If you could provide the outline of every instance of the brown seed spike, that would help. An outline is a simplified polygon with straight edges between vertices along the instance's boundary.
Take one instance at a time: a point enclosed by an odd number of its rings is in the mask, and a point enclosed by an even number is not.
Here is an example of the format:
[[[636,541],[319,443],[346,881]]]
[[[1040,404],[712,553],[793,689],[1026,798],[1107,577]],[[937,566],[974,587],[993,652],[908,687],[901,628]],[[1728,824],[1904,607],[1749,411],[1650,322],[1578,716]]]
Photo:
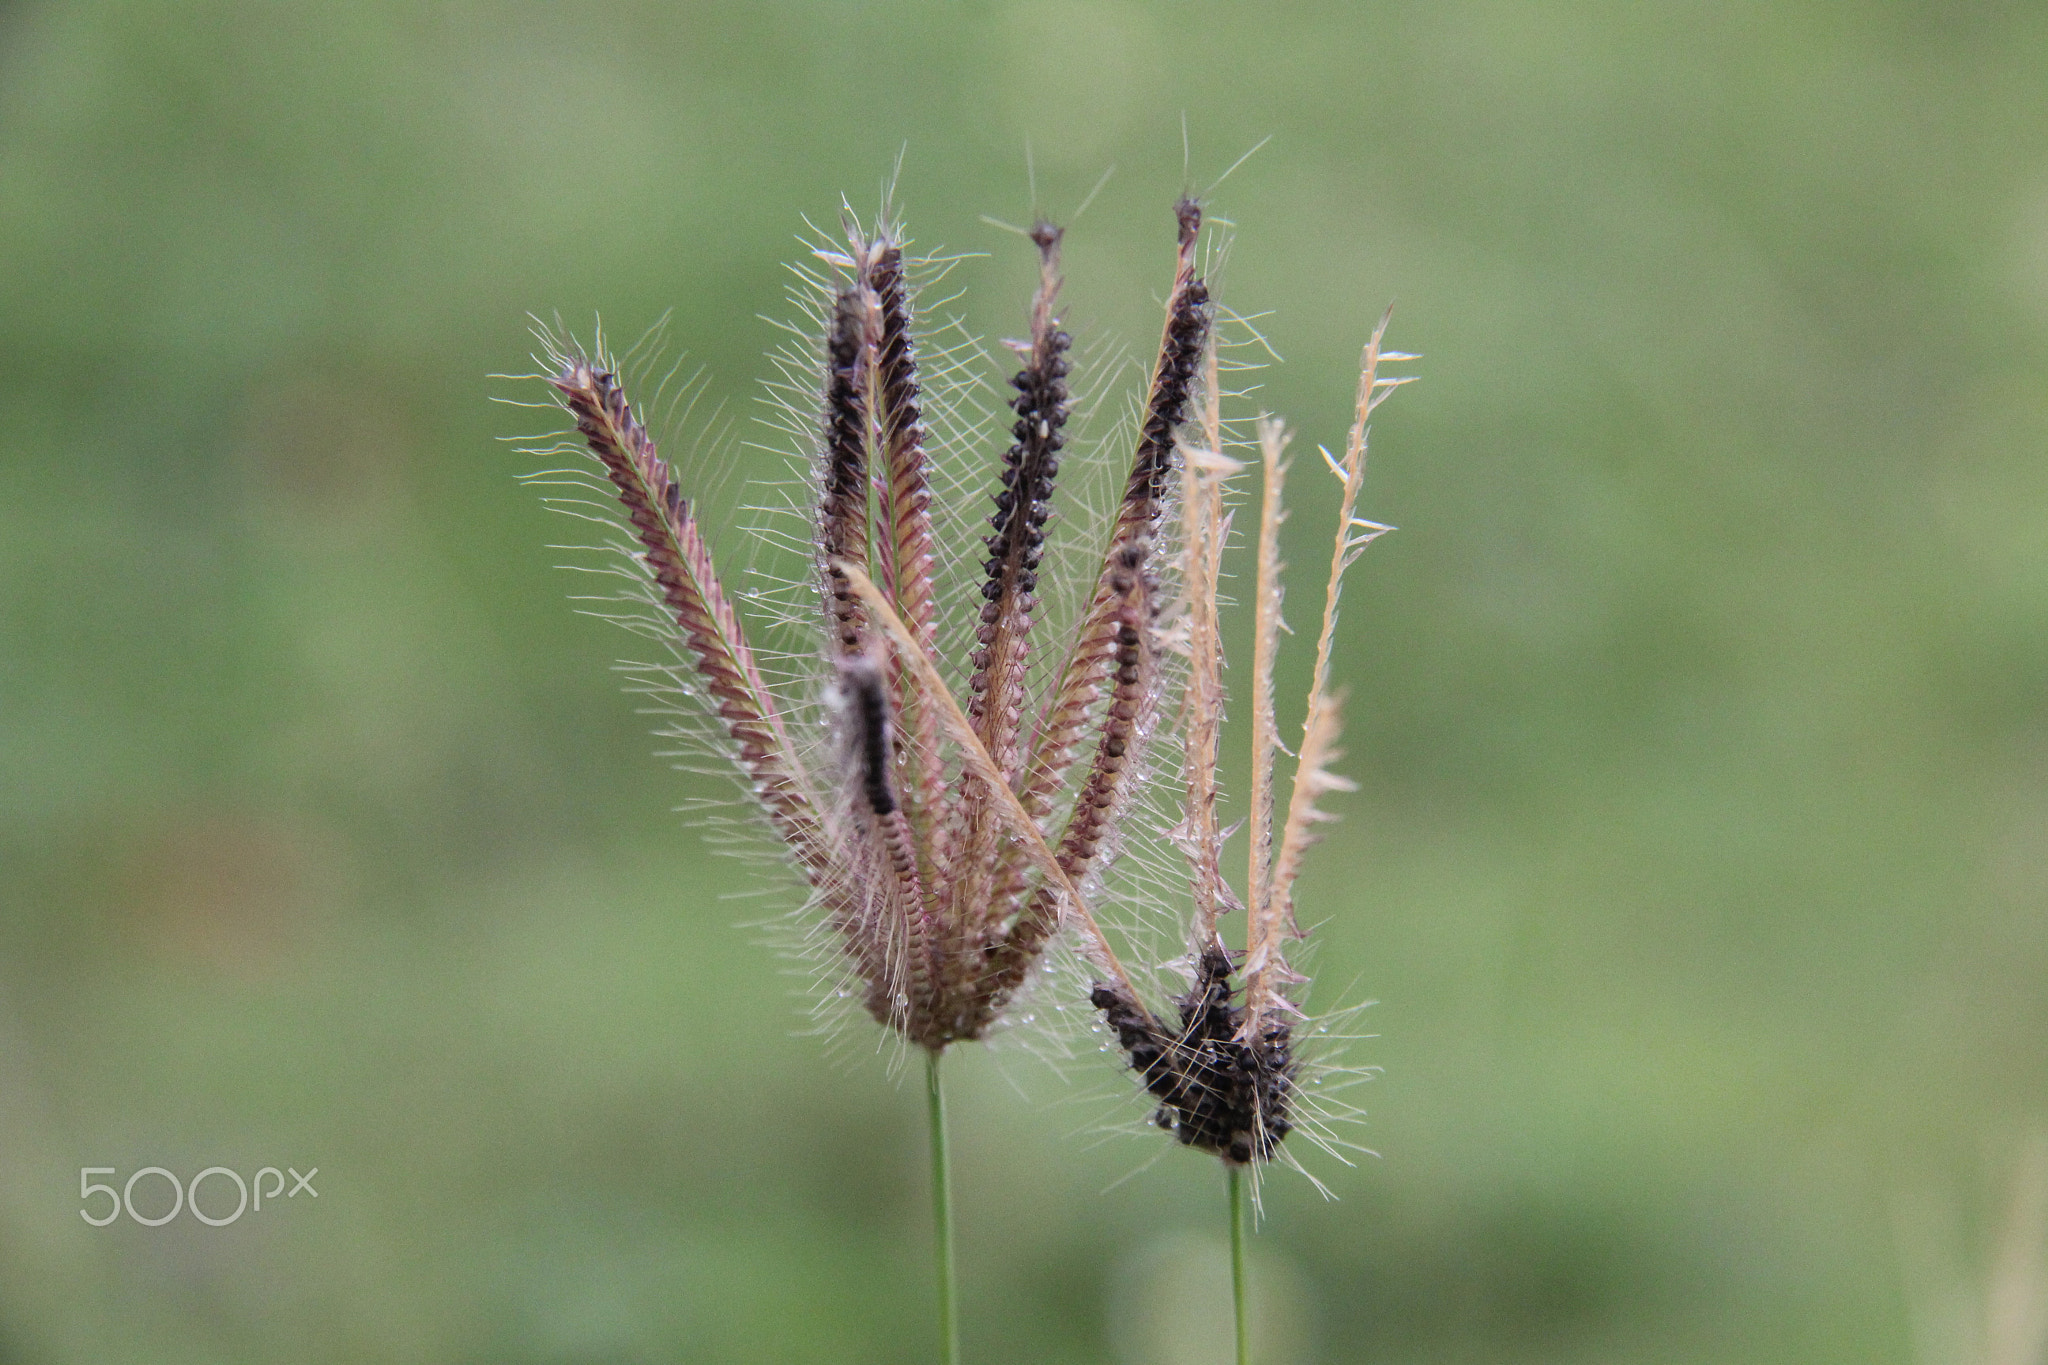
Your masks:
[[[1040,277],[1031,308],[1031,338],[1022,369],[1012,378],[1013,440],[1003,459],[988,536],[982,609],[968,686],[968,714],[1005,783],[1014,784],[1020,764],[1019,735],[1038,577],[1068,411],[1069,336],[1059,327],[1057,315],[1059,227],[1040,221],[1029,234],[1040,252]],[[997,936],[1022,887],[1021,860],[1005,839],[991,793],[971,774],[963,772],[959,785],[958,829],[949,848],[957,876],[949,888],[952,902],[975,942],[986,942]]]
[[[1032,336],[1026,363],[1010,381],[1017,394],[1010,403],[1017,416],[994,500],[982,597],[995,611],[984,609],[976,668],[970,682],[970,712],[992,756],[1007,775],[1014,775],[1017,714],[1044,538],[1068,414],[1069,336],[1059,328],[1053,308],[1059,286],[1058,255],[1061,229],[1041,222],[1031,234],[1041,253],[1040,283],[1032,307]]]
[[[884,241],[873,248],[865,278],[876,305],[871,332],[875,414],[884,458],[884,515],[888,530],[891,573],[889,583],[899,614],[922,641],[930,642],[934,614],[931,577],[933,554],[922,403],[901,247]]]

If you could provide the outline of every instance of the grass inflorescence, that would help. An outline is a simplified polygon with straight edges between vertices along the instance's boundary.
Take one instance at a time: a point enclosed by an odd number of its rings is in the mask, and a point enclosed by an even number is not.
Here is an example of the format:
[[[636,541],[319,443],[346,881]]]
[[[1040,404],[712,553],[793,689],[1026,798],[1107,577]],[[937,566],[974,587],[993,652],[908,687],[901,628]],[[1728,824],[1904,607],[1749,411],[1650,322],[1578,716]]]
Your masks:
[[[979,407],[983,355],[959,328],[920,319],[921,285],[943,275],[947,261],[915,259],[889,211],[867,226],[851,214],[796,272],[804,321],[779,355],[780,430],[797,476],[784,490],[782,543],[808,564],[802,581],[737,594],[722,576],[680,474],[659,453],[602,342],[586,349],[557,328],[540,328],[542,375],[575,431],[543,452],[587,451],[602,484],[566,468],[533,477],[604,494],[556,496],[565,511],[610,525],[637,610],[626,621],[667,646],[667,660],[628,668],[682,743],[728,767],[757,819],[805,885],[811,949],[887,1034],[927,1053],[944,1340],[955,1338],[940,1055],[954,1043],[987,1037],[1026,990],[1056,943],[1070,947],[1090,982],[1085,993],[1156,1106],[1159,1124],[1232,1168],[1233,1210],[1241,1209],[1237,1170],[1275,1159],[1290,1132],[1320,1124],[1299,1102],[1293,886],[1335,776],[1338,700],[1328,670],[1344,569],[1382,528],[1357,516],[1368,414],[1402,379],[1379,376],[1384,319],[1366,351],[1351,438],[1342,457],[1323,456],[1343,489],[1307,711],[1288,800],[1276,825],[1274,673],[1282,621],[1278,543],[1287,433],[1261,416],[1251,439],[1224,418],[1216,308],[1205,269],[1203,208],[1189,197],[1173,206],[1172,269],[1158,344],[1120,452],[1112,502],[1093,520],[1066,510],[1076,408],[1074,342],[1062,319],[1061,228],[1041,220],[1028,231],[1039,271],[1009,388],[1009,440],[996,440]],[[1222,563],[1231,538],[1231,479],[1245,467],[1224,448],[1255,443],[1265,479],[1257,546],[1249,860],[1241,897],[1224,871],[1217,770],[1223,728]],[[1089,902],[1133,839],[1184,857],[1188,928],[1185,988],[1162,999],[1125,965]],[[1228,947],[1218,922],[1243,910],[1243,948]],[[968,525],[985,517],[980,554],[962,553]]]

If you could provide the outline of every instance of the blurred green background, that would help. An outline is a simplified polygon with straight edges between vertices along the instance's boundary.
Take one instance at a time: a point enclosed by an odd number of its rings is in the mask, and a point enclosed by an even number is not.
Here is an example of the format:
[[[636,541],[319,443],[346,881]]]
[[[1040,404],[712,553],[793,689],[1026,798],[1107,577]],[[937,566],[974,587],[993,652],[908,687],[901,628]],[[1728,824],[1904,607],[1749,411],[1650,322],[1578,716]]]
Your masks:
[[[0,8],[0,1362],[889,1362],[932,1358],[920,1096],[874,1062],[832,1063],[726,892],[745,883],[669,810],[715,786],[668,772],[606,669],[633,642],[570,611],[547,516],[498,438],[533,429],[487,374],[525,369],[527,309],[634,334],[661,315],[734,413],[750,415],[801,220],[863,204],[906,144],[900,198],[921,241],[993,254],[961,267],[968,321],[987,337],[1017,333],[1031,266],[982,216],[1025,218],[1027,139],[1046,206],[1073,206],[1111,162],[1121,168],[1068,240],[1074,325],[1141,344],[1155,332],[1186,118],[1197,186],[1272,133],[1213,201],[1239,228],[1227,291],[1285,354],[1264,395],[1314,442],[1341,441],[1359,343],[1389,298],[1424,379],[1381,413],[1365,511],[1400,526],[1355,571],[1337,667],[1352,689],[1346,770],[1362,782],[1303,883],[1328,997],[1370,998],[1368,1163],[1314,1166],[1342,1199],[1275,1178],[1256,1249],[1266,1362],[1973,1362],[1986,1286],[2028,1282],[2012,1173],[2048,1105],[2048,15],[2029,4],[1214,3],[295,4],[135,2]],[[957,1053],[955,1111],[968,1359],[1146,1365],[1223,1359],[1220,1176],[1180,1151],[1112,1190],[1161,1140],[1088,1141],[1110,1062],[1087,1057],[1065,1081],[1011,1049]],[[317,1189],[226,1228],[82,1224],[77,1168],[318,1166]],[[1288,543],[1309,564],[1332,507],[1327,486],[1303,478]]]

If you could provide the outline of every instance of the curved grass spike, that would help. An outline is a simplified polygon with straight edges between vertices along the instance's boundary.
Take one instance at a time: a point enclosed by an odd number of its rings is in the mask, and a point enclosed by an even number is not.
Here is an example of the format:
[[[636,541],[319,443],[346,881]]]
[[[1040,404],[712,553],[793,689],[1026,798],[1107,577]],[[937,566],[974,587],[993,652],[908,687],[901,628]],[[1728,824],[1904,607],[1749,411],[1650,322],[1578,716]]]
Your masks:
[[[735,748],[735,760],[748,777],[767,816],[813,884],[829,879],[834,862],[817,811],[808,797],[784,723],[765,684],[688,505],[614,376],[582,357],[557,354],[558,372],[549,379],[615,487],[632,529],[646,551],[647,564]]]
[[[1010,382],[1017,392],[1010,405],[1017,414],[994,500],[979,629],[969,685],[969,713],[999,769],[1014,783],[1029,630],[1036,605],[1037,578],[1070,404],[1067,382],[1071,338],[1059,328],[1054,308],[1060,283],[1057,264],[1061,229],[1041,221],[1030,234],[1040,253],[1040,282],[1032,304],[1031,337],[1025,364]]]
[[[862,365],[867,377],[867,397],[878,455],[879,529],[885,583],[895,606],[924,650],[936,652],[929,475],[921,394],[902,248],[886,226],[870,242],[853,241],[859,283],[869,310],[862,338]],[[894,692],[910,729],[903,765],[910,770],[909,817],[920,830],[936,830],[941,781],[937,720],[900,681]],[[940,880],[943,871],[927,857],[924,868],[929,880]]]

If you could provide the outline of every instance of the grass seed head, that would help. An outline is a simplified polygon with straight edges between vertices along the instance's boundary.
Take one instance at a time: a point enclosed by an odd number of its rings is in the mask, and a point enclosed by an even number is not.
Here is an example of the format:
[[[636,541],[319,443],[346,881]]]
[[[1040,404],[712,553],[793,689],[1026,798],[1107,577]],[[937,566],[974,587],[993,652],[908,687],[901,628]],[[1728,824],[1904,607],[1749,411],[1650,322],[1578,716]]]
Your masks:
[[[729,772],[808,890],[810,917],[865,1010],[903,1041],[935,1052],[994,1029],[1057,937],[1069,935],[1092,981],[1088,997],[1156,1106],[1155,1119],[1184,1143],[1239,1167],[1275,1160],[1292,1131],[1335,1149],[1303,1097],[1302,1014],[1286,949],[1299,937],[1292,888],[1324,814],[1318,799],[1351,785],[1333,772],[1341,701],[1328,676],[1344,570],[1383,528],[1356,515],[1369,413],[1404,379],[1380,377],[1382,322],[1365,353],[1354,424],[1343,457],[1322,457],[1343,488],[1304,727],[1284,809],[1274,779],[1280,742],[1273,697],[1282,603],[1278,534],[1287,466],[1285,429],[1265,418],[1255,427],[1264,491],[1257,535],[1247,880],[1241,899],[1223,872],[1217,769],[1222,728],[1221,563],[1230,538],[1232,458],[1198,203],[1176,203],[1173,272],[1160,338],[1121,459],[1118,493],[1085,545],[1048,558],[1075,405],[1071,338],[1060,317],[1060,229],[1041,220],[1028,233],[1041,267],[1010,385],[1010,440],[999,445],[972,409],[981,352],[918,322],[919,265],[892,221],[865,228],[848,212],[843,243],[824,244],[796,274],[810,324],[781,355],[783,420],[801,479],[785,502],[801,532],[785,540],[810,565],[807,585],[734,595],[723,583],[680,476],[659,456],[609,357],[543,330],[545,377],[610,495],[616,548],[648,614],[628,621],[668,645],[671,663],[634,667]],[[1178,823],[1160,832],[1188,863],[1187,985],[1150,1004],[1089,906],[1133,823],[1163,806],[1150,749],[1183,777]],[[985,514],[984,559],[954,554],[965,528]],[[1244,948],[1226,946],[1218,918],[1245,910]],[[1076,601],[1072,620],[1047,619],[1047,601]],[[591,519],[593,503],[571,499],[565,509]],[[1056,565],[1079,581],[1046,581]]]
[[[1212,314],[1195,266],[1201,210],[1188,200],[1177,207],[1173,287],[1143,410],[1123,459],[1122,494],[1093,551],[1059,561],[1094,566],[1076,621],[1043,621],[1047,541],[1068,440],[1072,340],[1059,315],[1061,229],[1042,221],[1029,232],[1041,265],[1009,404],[1015,415],[1007,449],[990,449],[956,391],[977,381],[978,352],[935,340],[917,319],[919,266],[893,221],[865,228],[848,213],[845,236],[798,273],[813,325],[783,360],[784,377],[811,396],[785,430],[802,432],[800,511],[813,609],[792,609],[788,595],[731,592],[721,577],[678,475],[658,454],[608,356],[543,330],[545,377],[609,490],[628,572],[674,662],[648,666],[664,699],[701,707],[696,734],[725,762],[808,888],[808,899],[868,1012],[903,1040],[934,1052],[994,1028],[1060,931],[1072,926],[1093,969],[1136,992],[1084,900],[1084,887],[1113,854],[1161,695],[1159,538],[1177,487],[1176,435],[1187,416]],[[937,529],[959,515],[938,496],[980,482],[993,509],[978,574],[964,573]],[[809,645],[764,647],[808,613]],[[1045,685],[1034,694],[1034,647]]]

